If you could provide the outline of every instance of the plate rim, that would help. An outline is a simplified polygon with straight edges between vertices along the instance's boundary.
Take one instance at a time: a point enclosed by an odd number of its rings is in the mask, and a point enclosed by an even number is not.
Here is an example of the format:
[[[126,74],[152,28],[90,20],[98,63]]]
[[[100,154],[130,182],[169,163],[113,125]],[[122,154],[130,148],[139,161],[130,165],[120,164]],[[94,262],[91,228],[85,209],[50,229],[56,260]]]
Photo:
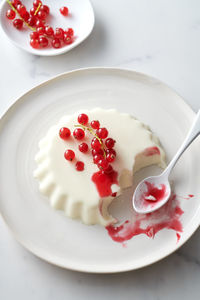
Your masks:
[[[200,224],[200,219],[199,222],[192,223],[192,227],[173,249],[161,255],[156,259],[152,257],[147,264],[146,262],[140,264],[139,266],[132,266],[130,262],[130,267],[124,266],[120,266],[116,269],[111,267],[101,269],[101,268],[89,265],[88,267],[84,266],[77,267],[72,263],[68,263],[68,265],[60,263],[52,259],[47,258],[43,256],[34,247],[29,246],[24,239],[19,237],[15,231],[6,221],[6,216],[5,218],[0,210],[0,214],[4,222],[9,230],[17,241],[26,249],[36,256],[45,261],[49,263],[65,269],[87,273],[106,274],[118,273],[130,271],[139,269],[153,264],[165,258],[179,249],[195,232],[198,228]],[[189,113],[191,118],[195,118],[194,117],[196,113],[192,109],[188,103],[184,101],[184,98],[177,93],[175,89],[171,88],[171,87],[155,77],[150,75],[127,68],[109,67],[89,67],[87,68],[81,68],[66,72],[61,73],[46,80],[36,85],[32,88],[23,93],[19,96],[14,101],[0,116],[0,135],[1,133],[1,128],[6,118],[9,113],[13,113],[12,110],[14,110],[16,105],[20,105],[24,102],[27,95],[47,84],[51,84],[53,81],[61,79],[63,77],[69,78],[74,75],[78,75],[85,72],[111,72],[115,75],[124,73],[139,76],[149,81],[153,81],[158,83],[162,85],[178,96],[178,98],[182,105],[187,109]]]
[[[93,6],[90,0],[84,0],[88,2],[91,8],[93,18],[92,22],[93,21],[92,25],[86,36],[76,44],[73,43],[67,47],[65,47],[58,49],[52,53],[46,54],[42,52],[38,52],[38,50],[35,51],[35,48],[33,51],[30,47],[30,50],[24,49],[26,48],[21,47],[21,45],[15,42],[5,31],[1,21],[2,8],[7,2],[6,0],[2,0],[2,1],[0,4],[0,23],[2,30],[4,34],[8,39],[11,43],[19,49],[33,55],[39,56],[46,57],[56,56],[64,54],[70,51],[78,46],[88,38],[92,32],[94,28],[95,22],[95,15]]]

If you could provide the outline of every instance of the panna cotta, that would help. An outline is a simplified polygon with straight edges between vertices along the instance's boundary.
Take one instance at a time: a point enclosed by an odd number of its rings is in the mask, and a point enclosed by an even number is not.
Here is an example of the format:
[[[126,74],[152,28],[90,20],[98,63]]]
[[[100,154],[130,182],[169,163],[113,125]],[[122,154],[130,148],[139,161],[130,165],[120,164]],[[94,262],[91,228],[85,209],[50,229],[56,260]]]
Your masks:
[[[37,165],[34,175],[39,180],[39,189],[42,194],[48,197],[50,206],[57,210],[62,210],[69,218],[77,218],[86,224],[98,224],[107,226],[116,222],[115,218],[110,215],[108,211],[109,204],[126,188],[132,185],[133,178],[133,174],[140,169],[153,164],[157,164],[161,167],[165,167],[165,154],[157,138],[146,125],[128,114],[119,112],[113,109],[106,110],[98,108],[91,110],[83,110],[72,115],[67,115],[61,118],[58,123],[50,128],[44,138],[39,141],[39,150],[35,158]]]

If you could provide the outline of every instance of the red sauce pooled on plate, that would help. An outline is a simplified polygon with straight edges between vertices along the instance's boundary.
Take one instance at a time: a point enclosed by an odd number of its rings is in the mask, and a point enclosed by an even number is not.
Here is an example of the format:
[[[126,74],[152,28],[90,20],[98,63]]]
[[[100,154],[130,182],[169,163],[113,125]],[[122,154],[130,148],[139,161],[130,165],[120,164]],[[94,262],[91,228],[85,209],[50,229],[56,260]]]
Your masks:
[[[177,233],[182,232],[182,225],[180,221],[180,218],[184,211],[180,208],[178,200],[176,199],[176,195],[172,195],[167,203],[157,211],[144,215],[135,215],[135,218],[132,220],[127,220],[119,226],[110,225],[106,227],[106,229],[109,235],[114,241],[123,243],[128,240],[137,235],[144,234],[152,238],[162,229],[171,229],[177,232]],[[179,236],[176,237],[179,238]]]

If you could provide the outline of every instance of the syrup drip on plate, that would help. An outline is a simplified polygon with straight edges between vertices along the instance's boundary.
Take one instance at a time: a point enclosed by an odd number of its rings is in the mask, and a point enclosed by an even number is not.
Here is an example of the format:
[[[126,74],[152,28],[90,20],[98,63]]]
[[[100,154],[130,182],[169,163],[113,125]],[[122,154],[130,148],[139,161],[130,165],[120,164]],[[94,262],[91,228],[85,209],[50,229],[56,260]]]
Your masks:
[[[195,196],[193,194],[189,194],[185,197],[179,195],[178,197],[184,199],[185,200],[189,200]]]
[[[184,213],[180,206],[175,194],[172,195],[167,203],[157,211],[144,215],[136,214],[133,220],[127,220],[119,226],[110,225],[106,227],[106,229],[110,237],[116,242],[122,243],[138,235],[143,234],[153,239],[157,233],[163,229],[170,229],[175,231],[179,234],[182,230],[182,225],[180,219],[181,215]],[[176,237],[179,238],[179,236]]]
[[[178,233],[176,233],[177,238],[177,242],[179,242],[179,241],[181,237],[182,236]]]

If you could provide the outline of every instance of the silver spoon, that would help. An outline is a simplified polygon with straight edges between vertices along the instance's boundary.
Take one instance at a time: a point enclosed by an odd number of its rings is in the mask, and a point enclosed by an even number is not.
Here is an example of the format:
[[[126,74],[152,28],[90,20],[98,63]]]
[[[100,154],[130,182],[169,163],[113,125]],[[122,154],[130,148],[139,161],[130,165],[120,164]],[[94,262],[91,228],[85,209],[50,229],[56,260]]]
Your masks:
[[[133,201],[133,207],[136,212],[141,214],[153,212],[161,207],[167,202],[170,197],[171,193],[171,188],[169,182],[169,176],[172,170],[179,159],[183,153],[194,140],[200,133],[200,110],[199,110],[189,132],[186,137],[183,143],[178,151],[167,167],[160,175],[156,176],[152,176],[145,179],[139,183],[134,193],[132,201]]]

